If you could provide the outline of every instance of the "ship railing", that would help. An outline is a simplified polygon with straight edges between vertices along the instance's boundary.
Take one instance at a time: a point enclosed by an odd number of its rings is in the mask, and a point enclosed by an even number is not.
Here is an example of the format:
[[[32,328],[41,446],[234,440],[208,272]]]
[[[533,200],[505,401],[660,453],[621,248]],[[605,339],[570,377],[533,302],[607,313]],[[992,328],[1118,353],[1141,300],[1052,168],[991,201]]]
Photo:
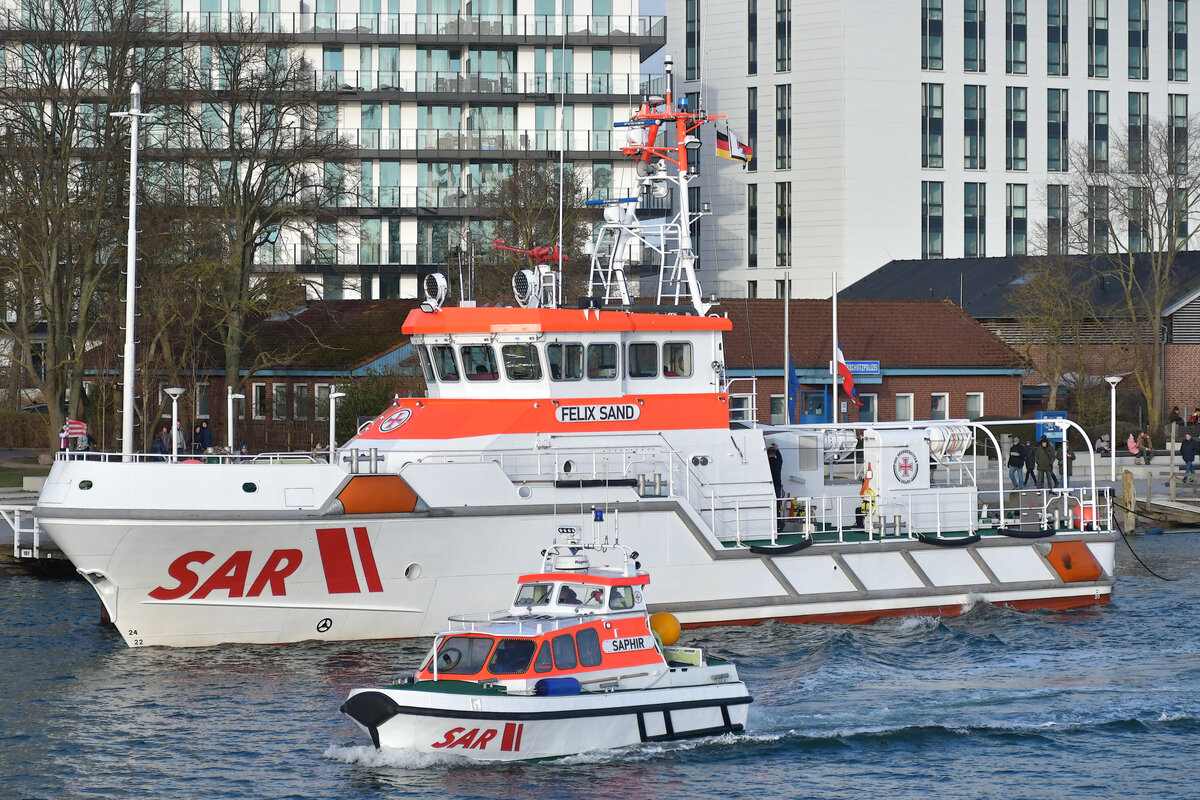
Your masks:
[[[120,462],[127,459],[135,463],[174,463],[191,465],[200,464],[284,464],[329,463],[328,451],[290,451],[268,452],[244,455],[237,453],[231,454],[222,449],[204,453],[179,452],[178,455],[151,453],[134,453],[128,456],[118,452],[88,451],[59,451],[55,456],[56,460],[73,461]]]
[[[514,616],[509,608],[496,611],[457,615],[448,618],[448,627],[451,632],[475,632],[502,633],[506,635],[515,635],[536,636],[547,632],[577,625],[583,620],[597,616],[592,614],[564,616],[546,615]],[[496,626],[504,626],[499,632]]]
[[[13,555],[14,559],[40,558],[41,538],[41,527],[34,515],[34,507],[21,505],[0,505],[0,516],[13,532]]]

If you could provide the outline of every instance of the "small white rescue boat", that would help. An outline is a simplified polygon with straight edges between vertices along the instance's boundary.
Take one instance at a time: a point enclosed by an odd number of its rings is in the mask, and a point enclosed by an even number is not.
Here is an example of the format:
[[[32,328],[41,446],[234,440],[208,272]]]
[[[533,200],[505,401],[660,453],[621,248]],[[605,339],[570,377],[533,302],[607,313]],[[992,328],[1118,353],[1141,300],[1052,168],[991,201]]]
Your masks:
[[[452,753],[483,761],[536,760],[645,743],[716,735],[744,730],[751,698],[734,665],[695,648],[678,646],[679,622],[669,614],[647,615],[644,592],[650,578],[636,560],[638,554],[619,544],[582,544],[573,535],[545,550],[541,571],[521,576],[511,608],[488,614],[451,617],[449,629],[438,634],[424,663],[414,674],[389,687],[354,689],[340,709],[367,730],[375,746],[431,753]],[[615,557],[622,562],[616,566],[592,566],[590,561]]]

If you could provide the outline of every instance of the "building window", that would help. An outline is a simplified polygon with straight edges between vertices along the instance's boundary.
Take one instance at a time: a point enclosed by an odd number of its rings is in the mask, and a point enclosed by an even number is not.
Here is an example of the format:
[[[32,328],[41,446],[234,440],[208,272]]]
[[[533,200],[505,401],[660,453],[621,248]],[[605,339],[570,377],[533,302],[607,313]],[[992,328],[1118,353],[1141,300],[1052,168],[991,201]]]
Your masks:
[[[758,299],[757,281],[747,281],[747,299]]]
[[[1149,78],[1148,47],[1149,40],[1148,9],[1148,0],[1129,0],[1128,63],[1128,78],[1136,80],[1145,80]]]
[[[1027,169],[1027,89],[1023,87],[1007,87],[1006,92],[1006,166],[1007,170],[1023,171]]]
[[[756,75],[758,66],[757,57],[757,40],[758,36],[757,0],[748,0],[747,5],[747,71],[749,75]]]
[[[784,425],[789,424],[786,409],[786,400],[784,395],[770,395],[770,424],[775,425]]]
[[[985,0],[964,0],[964,71],[971,72],[984,72],[986,67],[985,62]]]
[[[943,258],[943,182],[922,182],[922,258]]]
[[[266,419],[266,383],[254,383],[251,388],[252,408],[252,415],[254,419]]]
[[[791,0],[776,0],[776,72],[790,71],[791,67]]]
[[[1067,254],[1067,204],[1068,200],[1067,185],[1061,184],[1048,184],[1047,189],[1047,251],[1051,254]]]
[[[1088,33],[1088,77],[1108,77],[1108,0],[1089,0]]]
[[[1168,96],[1168,133],[1170,153],[1175,173],[1179,175],[1185,175],[1188,171],[1188,95],[1172,94]]]
[[[776,169],[787,169],[791,167],[791,127],[792,123],[791,104],[792,88],[790,84],[776,85]]]
[[[331,384],[314,384],[314,419],[322,421],[328,421],[329,417],[329,401],[331,390]]]
[[[859,421],[873,423],[878,421],[878,394],[869,394],[861,393],[857,396],[862,404],[858,410]]]
[[[986,86],[966,85],[964,89],[964,168],[969,169],[986,169]]]
[[[1168,230],[1175,230],[1175,248],[1184,248],[1188,237],[1189,196],[1187,188],[1179,187],[1168,191]]]
[[[966,183],[964,187],[964,257],[982,257],[986,256],[985,247],[985,233],[986,229],[985,218],[985,206],[986,184],[982,183]]]
[[[786,280],[775,280],[775,299],[785,299],[786,295]]]
[[[1088,94],[1088,168],[1090,172],[1107,172],[1108,164],[1108,92],[1091,90]]]
[[[922,69],[931,70],[943,70],[942,48],[943,44],[943,0],[922,0],[922,50],[921,63]]]
[[[747,89],[747,141],[753,152],[757,150],[758,119],[757,104],[757,87],[752,87]],[[748,171],[757,171],[758,158],[751,158],[749,162],[745,165]]]
[[[895,400],[895,421],[913,421],[913,393],[901,393],[896,395]]]
[[[1128,225],[1129,229],[1129,251],[1136,253],[1149,252],[1149,226],[1150,220],[1149,191],[1143,187],[1130,187],[1129,192]]]
[[[730,421],[754,422],[753,408],[752,403],[753,399],[752,395],[740,394],[742,395],[729,395]]]
[[[1148,136],[1149,130],[1149,93],[1139,92],[1130,92],[1128,96],[1128,170],[1134,174],[1145,174],[1149,166],[1148,162],[1149,144]]]
[[[685,80],[697,80],[700,76],[700,0],[685,0]]]
[[[1048,0],[1047,13],[1047,71],[1050,76],[1068,76],[1068,18],[1067,7],[1070,0]]]
[[[1168,80],[1175,81],[1187,81],[1187,24],[1188,0],[1168,0],[1167,8],[1168,12]]]
[[[1006,256],[1027,255],[1027,184],[1008,184],[1006,188],[1007,192],[1006,209]]]
[[[1069,158],[1068,135],[1068,97],[1066,89],[1048,89],[1047,94],[1047,167],[1049,171],[1065,172],[1068,168]]]
[[[922,168],[943,168],[943,84],[922,84]]]
[[[776,186],[776,266],[790,266],[791,262],[791,182],[778,182]]]
[[[941,392],[930,394],[930,406],[931,410],[930,415],[930,420],[947,420],[949,417],[949,393]]]
[[[288,417],[288,393],[286,384],[278,383],[272,384],[272,418],[275,420],[286,420]]]
[[[981,419],[984,415],[984,394],[981,392],[967,392],[965,396],[966,405],[965,403],[966,418],[970,420]]]
[[[308,420],[309,414],[311,404],[309,393],[309,388],[307,384],[297,384],[293,386],[293,419],[298,420]]]
[[[196,383],[195,390],[195,417],[200,418],[210,418],[210,385],[206,382]]]
[[[1108,186],[1088,186],[1088,252],[1092,254],[1100,254],[1108,252],[1109,211]]]
[[[756,269],[758,265],[758,243],[757,184],[748,184],[747,189],[747,268]]]
[[[1007,0],[1006,5],[1006,73],[1011,74],[1027,74],[1027,29],[1026,0]]]

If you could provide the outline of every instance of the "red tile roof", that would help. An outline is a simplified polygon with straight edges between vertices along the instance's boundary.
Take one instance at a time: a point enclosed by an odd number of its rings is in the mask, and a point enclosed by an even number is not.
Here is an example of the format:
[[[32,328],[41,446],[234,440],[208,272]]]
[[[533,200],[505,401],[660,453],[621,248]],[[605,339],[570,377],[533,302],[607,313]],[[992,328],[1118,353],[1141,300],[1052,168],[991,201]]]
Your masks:
[[[876,360],[884,367],[995,367],[1024,365],[1022,356],[948,300],[841,300],[838,304],[839,338],[847,361]],[[783,361],[783,302],[779,300],[726,299],[713,311],[729,315],[734,329],[725,338],[727,366],[734,368],[777,366]],[[829,300],[791,300],[789,308],[789,345],[796,367],[825,368],[832,357],[831,304]]]
[[[256,321],[250,327],[250,337],[255,347],[276,352],[294,352],[294,357],[287,362],[289,366],[317,368],[359,368],[407,343],[408,337],[401,332],[402,324],[410,311],[420,305],[418,299],[404,300],[327,300],[309,301],[306,306],[290,316]]]

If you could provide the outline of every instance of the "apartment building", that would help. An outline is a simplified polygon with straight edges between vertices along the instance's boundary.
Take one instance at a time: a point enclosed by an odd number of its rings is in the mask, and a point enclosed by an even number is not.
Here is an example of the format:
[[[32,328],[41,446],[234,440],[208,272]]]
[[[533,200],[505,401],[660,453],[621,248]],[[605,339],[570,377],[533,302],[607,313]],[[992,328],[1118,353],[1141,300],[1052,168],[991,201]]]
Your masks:
[[[709,108],[730,115],[730,126],[755,149],[749,169],[713,159],[703,164],[700,193],[719,214],[702,222],[699,274],[705,286],[727,296],[782,297],[785,272],[791,275],[792,297],[828,297],[834,286],[845,287],[893,260],[1007,256],[1038,252],[1038,231],[1055,228],[1066,215],[1067,144],[1085,143],[1093,159],[1108,159],[1110,138],[1161,120],[1183,138],[1200,99],[1190,101],[1189,4],[1184,0],[814,0],[749,0],[738,5],[669,0],[668,50],[682,54],[681,87]]]

